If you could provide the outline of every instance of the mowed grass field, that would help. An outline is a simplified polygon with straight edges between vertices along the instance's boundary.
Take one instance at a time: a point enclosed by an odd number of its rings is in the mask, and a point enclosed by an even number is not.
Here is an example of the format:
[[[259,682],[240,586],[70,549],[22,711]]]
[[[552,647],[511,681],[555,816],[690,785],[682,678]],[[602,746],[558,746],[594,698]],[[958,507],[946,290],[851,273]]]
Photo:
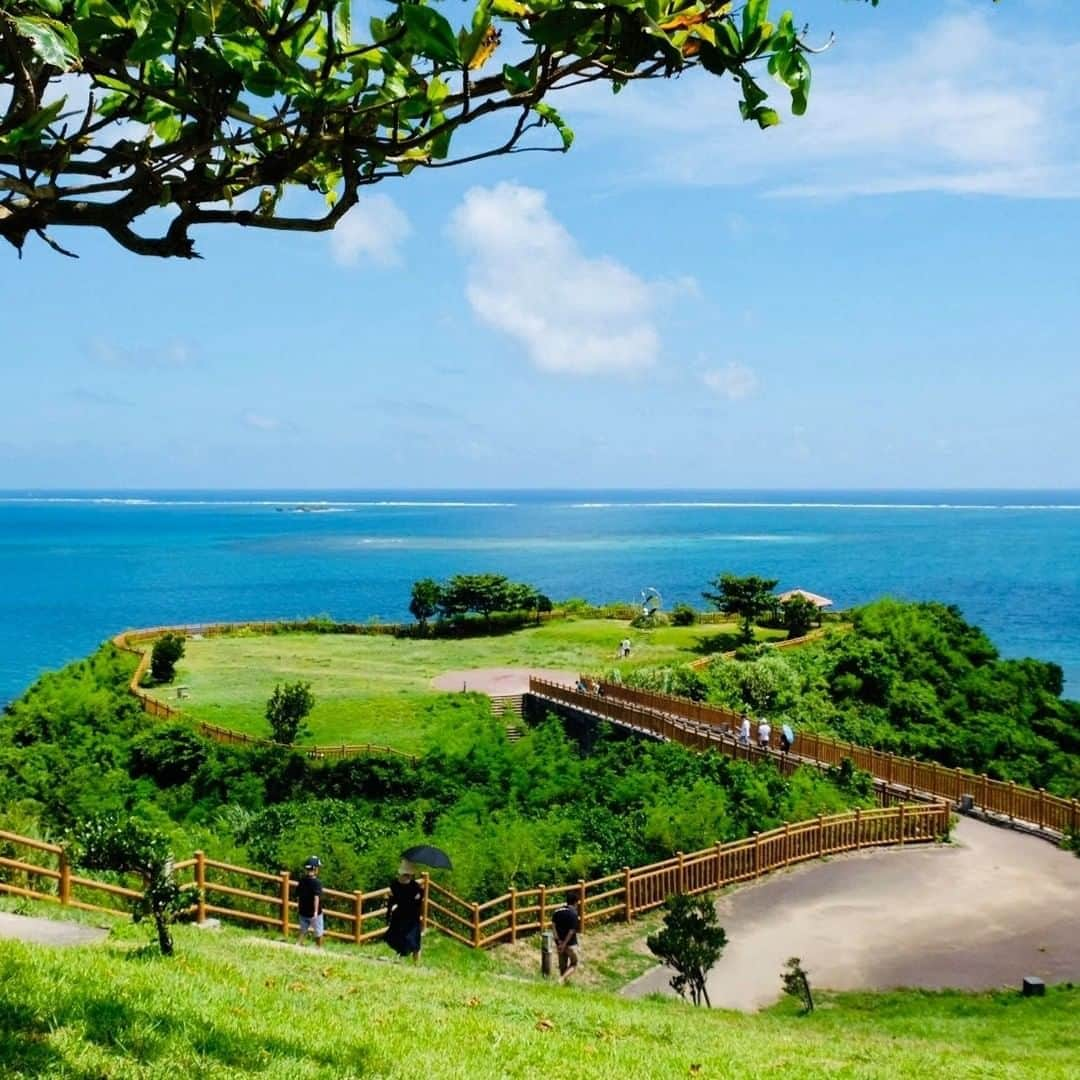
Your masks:
[[[615,619],[551,620],[513,633],[461,639],[400,639],[387,635],[347,635],[300,633],[257,635],[239,634],[188,641],[174,681],[189,688],[180,706],[188,717],[264,737],[269,734],[264,707],[277,682],[304,680],[310,682],[317,703],[309,718],[311,741],[322,743],[378,743],[413,752],[422,750],[445,723],[459,723],[467,700],[432,690],[431,678],[448,671],[507,666],[534,667],[580,672],[688,661],[728,644],[735,624],[659,628],[640,632]],[[617,645],[626,636],[634,643],[630,661],[617,661]],[[156,695],[176,705],[175,694],[163,686]],[[781,633],[764,631],[761,636],[782,637]],[[486,701],[471,706],[487,709]]]
[[[992,994],[920,993],[818,995],[819,1008],[802,1018],[791,1001],[754,1016],[703,1010],[671,1000],[629,1001],[599,990],[528,982],[496,975],[451,956],[427,954],[418,969],[378,959],[387,949],[304,951],[273,946],[239,931],[178,928],[176,957],[168,961],[141,947],[146,935],[127,926],[116,941],[64,950],[0,940],[0,1074],[7,1078],[258,1078],[286,1080],[423,1077],[427,1080],[572,1077],[576,1080],[767,1077],[951,1078],[1072,1078],[1080,1055],[1080,989],[1051,988],[1045,998],[1023,998],[1015,991]]]

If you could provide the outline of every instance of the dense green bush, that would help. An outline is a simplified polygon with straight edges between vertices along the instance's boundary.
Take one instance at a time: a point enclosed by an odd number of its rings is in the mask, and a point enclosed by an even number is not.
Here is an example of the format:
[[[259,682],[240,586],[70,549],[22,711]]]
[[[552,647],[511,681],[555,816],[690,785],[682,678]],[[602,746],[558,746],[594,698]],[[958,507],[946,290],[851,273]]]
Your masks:
[[[693,607],[685,603],[678,603],[673,608],[670,615],[671,624],[675,626],[687,626],[694,625],[698,620],[698,613]]]
[[[182,634],[166,633],[154,642],[151,655],[150,672],[155,683],[162,684],[171,682],[175,675],[176,665],[183,656],[185,649],[185,643]]]
[[[746,654],[745,662],[714,662],[705,672],[709,699],[738,710],[747,710],[861,744],[958,766],[1066,795],[1080,794],[1080,703],[1061,699],[1062,675],[1059,666],[1031,659],[1003,660],[983,631],[965,622],[956,608],[934,603],[908,603],[884,599],[853,612],[850,631],[833,631],[823,642],[784,652],[766,650],[762,655]]]

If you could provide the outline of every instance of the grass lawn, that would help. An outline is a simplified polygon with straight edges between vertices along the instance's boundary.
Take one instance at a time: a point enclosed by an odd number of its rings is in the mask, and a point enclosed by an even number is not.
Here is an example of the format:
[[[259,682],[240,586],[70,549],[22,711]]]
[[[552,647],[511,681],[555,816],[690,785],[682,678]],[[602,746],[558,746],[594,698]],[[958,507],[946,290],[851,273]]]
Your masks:
[[[688,661],[724,645],[737,628],[732,624],[661,628],[638,632],[619,620],[555,620],[507,634],[459,639],[399,639],[386,635],[344,635],[305,633],[258,635],[239,634],[186,642],[186,653],[177,670],[176,682],[190,688],[182,707],[187,717],[266,737],[265,704],[277,681],[310,680],[317,703],[309,719],[313,741],[324,743],[379,743],[417,752],[448,723],[461,721],[454,707],[487,709],[486,704],[432,691],[431,678],[446,671],[503,666],[541,667],[571,671],[594,671],[615,666],[618,641],[629,636],[634,649],[626,667]],[[759,631],[762,637],[783,637],[781,632]],[[170,700],[167,688],[159,694]]]
[[[0,1076],[15,1078],[288,1078],[428,1078],[435,1080],[562,1077],[643,1080],[670,1077],[795,1077],[948,1078],[1071,1078],[1080,1052],[1080,989],[1051,988],[1044,999],[1024,999],[1016,994],[916,993],[821,995],[818,1011],[798,1018],[793,1002],[753,1016],[699,1010],[672,1000],[628,1001],[588,987],[537,985],[457,964],[451,957],[427,956],[418,969],[351,952],[278,949],[239,932],[179,928],[176,957],[167,961],[141,947],[146,933],[127,926],[105,944],[60,950],[0,941]]]

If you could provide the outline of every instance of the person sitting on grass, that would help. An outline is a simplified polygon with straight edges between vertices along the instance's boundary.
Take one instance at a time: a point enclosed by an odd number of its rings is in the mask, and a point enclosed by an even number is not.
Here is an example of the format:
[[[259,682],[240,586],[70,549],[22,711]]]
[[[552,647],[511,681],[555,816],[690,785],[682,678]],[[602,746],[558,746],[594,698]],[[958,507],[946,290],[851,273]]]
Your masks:
[[[564,905],[556,909],[551,916],[558,959],[560,983],[564,983],[575,974],[579,967],[581,956],[578,934],[580,929],[579,898],[577,892],[568,892],[566,896]]]
[[[321,948],[323,944],[324,930],[324,919],[321,901],[323,886],[317,874],[322,862],[318,856],[312,856],[305,864],[305,872],[298,883],[297,892],[297,903],[299,919],[299,932],[297,944],[302,945],[308,933],[314,932],[316,946]]]

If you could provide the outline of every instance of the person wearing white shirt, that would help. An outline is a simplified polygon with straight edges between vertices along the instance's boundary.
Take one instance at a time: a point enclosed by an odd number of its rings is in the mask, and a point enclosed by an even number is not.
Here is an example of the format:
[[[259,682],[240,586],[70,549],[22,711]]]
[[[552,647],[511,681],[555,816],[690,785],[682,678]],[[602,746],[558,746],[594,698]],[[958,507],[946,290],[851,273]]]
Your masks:
[[[758,726],[758,738],[759,748],[766,749],[770,746],[771,726],[767,720],[762,720]]]
[[[749,716],[744,716],[742,720],[739,735],[739,741],[741,745],[748,746],[750,745],[751,724]]]

